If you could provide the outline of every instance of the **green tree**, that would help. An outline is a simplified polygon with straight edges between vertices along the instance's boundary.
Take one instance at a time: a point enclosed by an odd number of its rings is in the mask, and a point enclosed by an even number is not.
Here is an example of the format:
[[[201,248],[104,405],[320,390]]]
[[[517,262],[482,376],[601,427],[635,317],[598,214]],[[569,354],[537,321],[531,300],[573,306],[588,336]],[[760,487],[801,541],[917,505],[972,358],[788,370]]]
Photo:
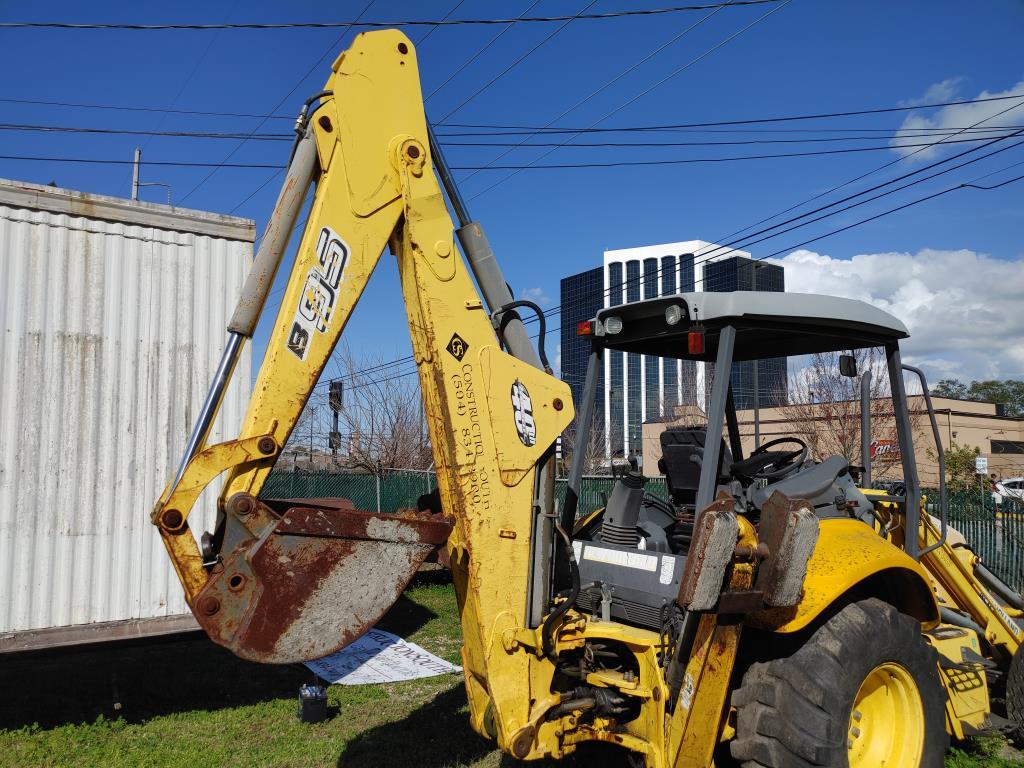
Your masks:
[[[1000,403],[1006,405],[1006,416],[1019,416],[1024,415],[1024,381],[1014,380],[999,381],[995,380],[987,381],[972,381],[969,389],[971,399]]]
[[[1000,380],[973,381],[968,385],[958,379],[949,378],[940,380],[931,390],[931,396],[998,403],[1005,405],[1007,416],[1024,416],[1024,381],[1016,380]]]
[[[934,397],[944,397],[956,399],[969,399],[969,393],[967,385],[955,378],[940,379],[937,384],[932,388],[930,394]]]
[[[977,487],[977,478],[975,470],[975,458],[981,455],[980,449],[976,447],[962,446],[954,442],[944,453],[947,488],[951,491],[963,491]]]

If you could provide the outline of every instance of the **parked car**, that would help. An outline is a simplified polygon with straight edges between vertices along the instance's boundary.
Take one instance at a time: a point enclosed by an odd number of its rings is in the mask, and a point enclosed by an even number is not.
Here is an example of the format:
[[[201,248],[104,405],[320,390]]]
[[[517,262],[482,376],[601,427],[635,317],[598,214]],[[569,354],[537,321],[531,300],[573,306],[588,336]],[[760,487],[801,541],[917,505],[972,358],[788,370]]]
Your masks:
[[[1001,504],[1008,500],[1020,501],[1024,501],[1024,477],[1017,477],[1002,480],[995,483],[995,489],[992,495],[994,500],[997,504]]]

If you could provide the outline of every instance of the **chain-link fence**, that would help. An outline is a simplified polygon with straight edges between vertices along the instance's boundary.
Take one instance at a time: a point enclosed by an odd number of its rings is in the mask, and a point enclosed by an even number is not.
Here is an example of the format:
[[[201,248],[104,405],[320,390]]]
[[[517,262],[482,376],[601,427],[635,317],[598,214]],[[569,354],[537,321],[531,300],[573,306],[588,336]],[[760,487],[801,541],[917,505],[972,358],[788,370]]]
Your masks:
[[[261,495],[266,498],[346,498],[351,500],[357,509],[388,512],[404,508],[415,508],[419,497],[437,487],[434,471],[404,470],[386,470],[379,475],[330,471],[273,471],[265,484]],[[588,476],[582,479],[578,509],[581,516],[604,505],[614,483],[614,478],[607,476]],[[667,499],[667,490],[663,478],[652,478],[645,484],[648,493]],[[556,497],[560,506],[564,502],[567,480],[562,478],[556,481]]]
[[[370,474],[323,471],[272,472],[264,486],[261,495],[266,498],[345,498],[351,500],[357,509],[388,512],[406,508],[416,508],[418,498],[437,486],[433,471],[405,470],[386,470],[379,475]]]
[[[437,487],[434,471],[402,470],[386,470],[379,475],[323,471],[272,472],[261,494],[268,498],[298,498],[337,497],[350,499],[357,509],[388,512],[405,508],[415,508],[419,497]],[[988,568],[1018,591],[1024,591],[1024,503],[1009,501],[997,508],[989,493],[949,493],[949,524],[960,531]],[[581,483],[578,514],[582,516],[604,505],[616,480],[608,476],[586,476]],[[664,478],[653,478],[647,481],[646,491],[663,499],[668,497]],[[567,481],[563,478],[556,481],[556,496],[559,506],[564,503]],[[937,516],[938,492],[928,492],[928,511]]]

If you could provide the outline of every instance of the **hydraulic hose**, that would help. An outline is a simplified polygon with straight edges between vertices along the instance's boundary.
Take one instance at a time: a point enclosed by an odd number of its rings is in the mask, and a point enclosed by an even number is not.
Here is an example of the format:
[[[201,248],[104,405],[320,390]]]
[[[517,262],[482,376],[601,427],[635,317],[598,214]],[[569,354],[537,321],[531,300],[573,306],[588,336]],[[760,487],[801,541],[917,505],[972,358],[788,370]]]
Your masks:
[[[503,331],[505,324],[518,317],[515,313],[509,313],[509,311],[518,307],[526,307],[534,311],[537,317],[539,326],[538,343],[538,354],[545,371],[550,374],[552,370],[548,361],[545,350],[546,319],[543,310],[535,303],[528,300],[517,300],[504,304],[493,314],[500,319],[499,332]]]
[[[557,605],[545,619],[542,626],[542,649],[545,656],[553,661],[556,657],[554,651],[553,630],[555,623],[561,619],[575,603],[581,591],[580,573],[571,542],[563,527],[557,523],[556,528],[565,549],[570,564],[571,588],[562,592],[558,596],[564,598],[563,602]]]

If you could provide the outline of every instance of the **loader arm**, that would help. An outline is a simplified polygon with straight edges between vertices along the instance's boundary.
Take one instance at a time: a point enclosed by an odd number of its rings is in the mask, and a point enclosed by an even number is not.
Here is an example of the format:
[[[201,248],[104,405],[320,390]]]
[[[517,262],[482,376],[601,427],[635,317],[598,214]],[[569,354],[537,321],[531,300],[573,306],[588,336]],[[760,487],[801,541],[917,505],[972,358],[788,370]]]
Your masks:
[[[489,313],[453,240],[453,225],[434,171],[414,49],[401,32],[363,33],[335,62],[320,105],[302,131],[275,214],[265,236],[282,252],[308,177],[316,185],[311,207],[239,438],[206,448],[203,421],[213,419],[205,408],[179,476],[166,489],[152,514],[198,620],[212,638],[245,658],[276,664],[324,656],[358,637],[389,608],[425,556],[447,541],[462,618],[465,668],[474,724],[509,747],[514,730],[529,720],[531,698],[520,685],[489,685],[493,678],[529,680],[530,656],[492,653],[497,638],[526,629],[539,470],[574,413],[568,385],[502,350]],[[397,261],[444,515],[368,513],[340,503],[280,503],[258,497],[384,250],[389,246]],[[230,329],[228,351],[252,332],[277,266],[261,249]],[[219,526],[203,553],[188,526],[188,514],[200,491],[222,473],[228,474],[219,501]],[[229,353],[220,368],[230,376]]]

